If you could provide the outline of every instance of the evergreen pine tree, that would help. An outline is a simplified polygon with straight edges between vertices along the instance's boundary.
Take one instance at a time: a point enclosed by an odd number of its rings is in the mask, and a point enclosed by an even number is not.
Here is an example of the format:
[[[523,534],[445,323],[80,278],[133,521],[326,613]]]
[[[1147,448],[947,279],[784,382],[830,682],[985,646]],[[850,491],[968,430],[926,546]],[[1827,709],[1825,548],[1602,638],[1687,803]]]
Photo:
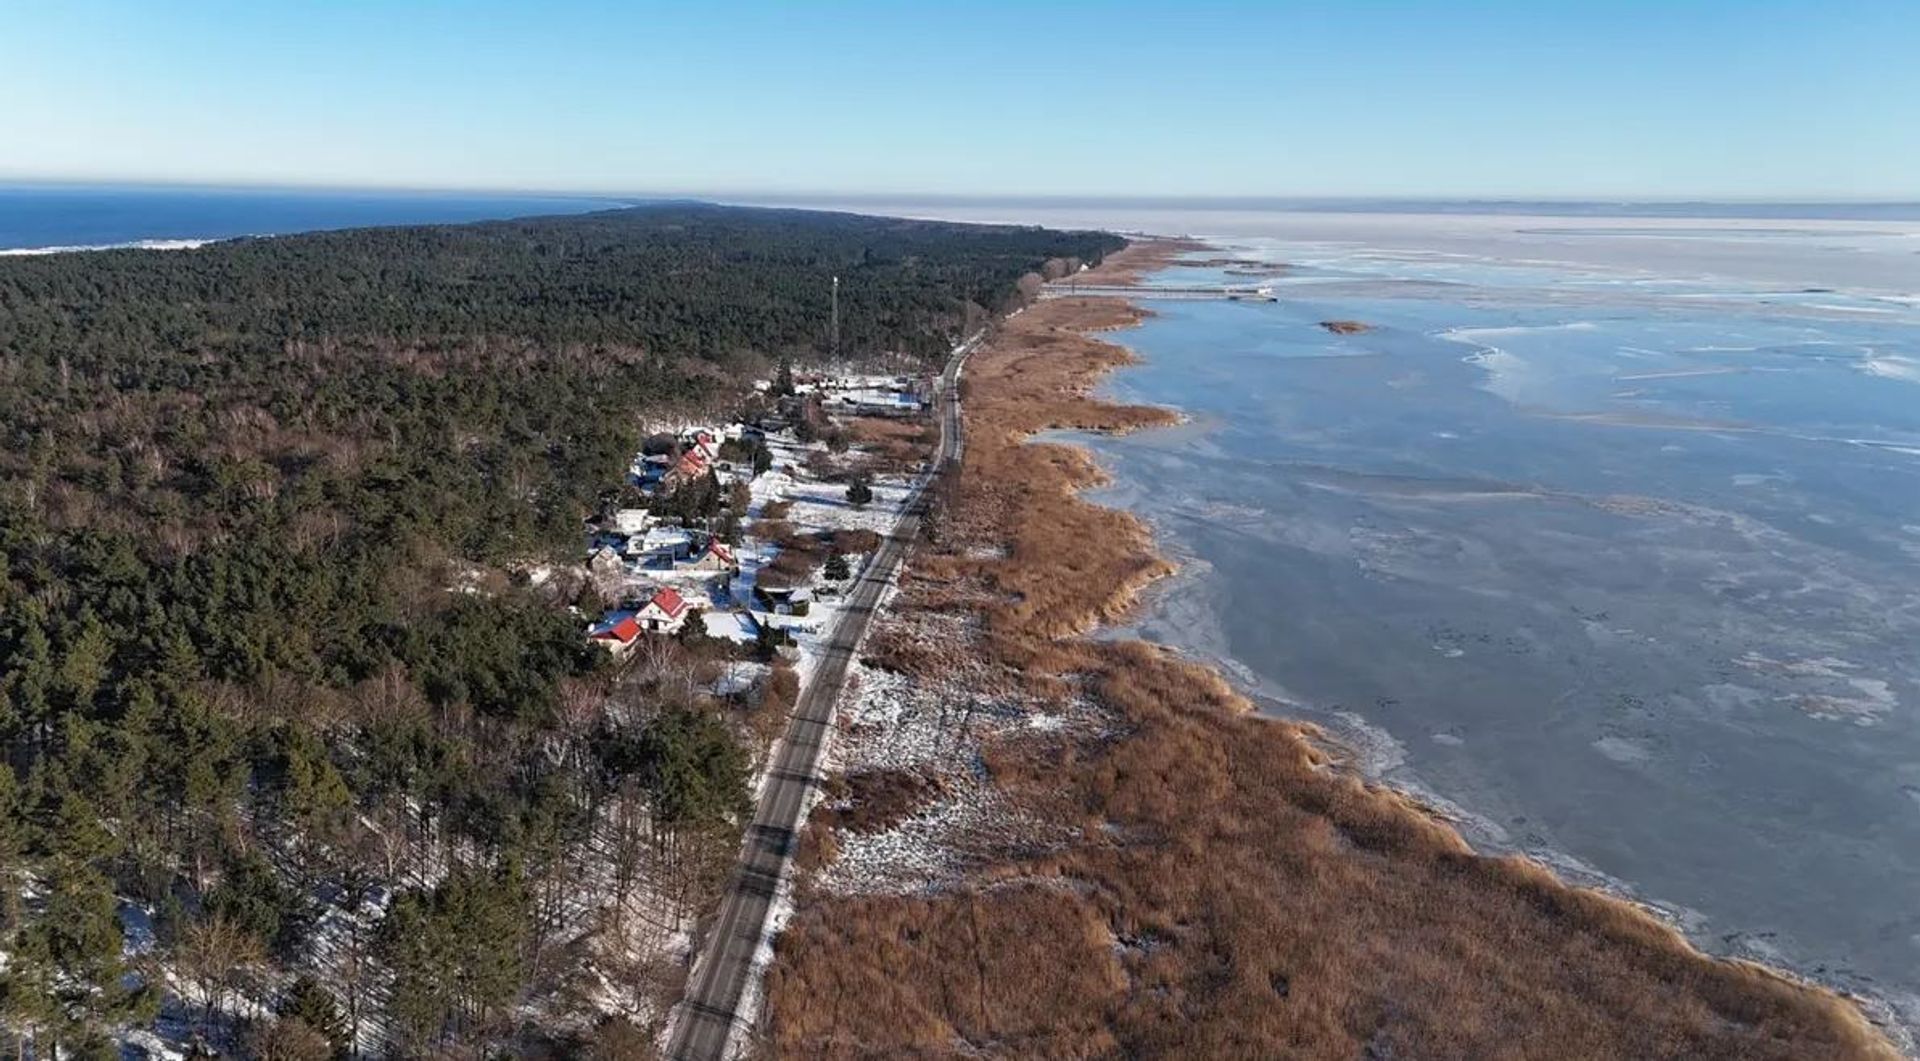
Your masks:
[[[275,1013],[283,1019],[297,1020],[323,1037],[336,1053],[344,1053],[349,1044],[346,1024],[337,1001],[329,991],[310,975],[302,975],[289,985]]]
[[[847,580],[851,575],[849,563],[843,554],[836,552],[828,556],[824,564],[822,573],[824,578],[830,581],[839,582]]]

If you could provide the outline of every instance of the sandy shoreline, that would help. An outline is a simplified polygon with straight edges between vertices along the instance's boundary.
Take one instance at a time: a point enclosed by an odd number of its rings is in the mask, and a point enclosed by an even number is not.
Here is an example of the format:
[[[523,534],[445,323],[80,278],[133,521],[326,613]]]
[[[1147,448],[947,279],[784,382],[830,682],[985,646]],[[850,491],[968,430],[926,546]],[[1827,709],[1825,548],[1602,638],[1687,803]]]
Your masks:
[[[16,257],[121,250],[140,250],[163,251],[196,249],[231,237],[214,238],[146,239],[114,243],[86,245],[65,245],[11,248],[0,249],[0,256]]]
[[[1352,1055],[1370,1050],[1410,1056],[1892,1056],[1856,1010],[1837,997],[1750,964],[1710,959],[1636,906],[1567,885],[1525,860],[1476,856],[1460,836],[1406,797],[1332,765],[1307,725],[1260,718],[1217,672],[1140,641],[1082,636],[1129,614],[1145,588],[1173,572],[1142,520],[1080,497],[1105,479],[1084,448],[1030,440],[1046,429],[1126,430],[1172,423],[1168,410],[1107,404],[1089,397],[1094,383],[1133,355],[1096,335],[1138,322],[1143,313],[1119,300],[1065,299],[1043,303],[1014,319],[968,371],[969,455],[954,543],[914,558],[923,586],[903,594],[929,613],[963,617],[985,653],[1034,700],[1087,701],[1115,716],[1106,736],[986,742],[979,763],[1000,797],[1067,829],[1061,839],[984,862],[970,875],[901,896],[805,897],[770,977],[773,1043],[784,1053],[841,1057],[883,1052],[1057,1054],[1182,1051],[1194,1055]],[[1135,243],[1097,277],[1125,283],[1191,247]],[[1026,984],[1045,962],[1055,974]]]

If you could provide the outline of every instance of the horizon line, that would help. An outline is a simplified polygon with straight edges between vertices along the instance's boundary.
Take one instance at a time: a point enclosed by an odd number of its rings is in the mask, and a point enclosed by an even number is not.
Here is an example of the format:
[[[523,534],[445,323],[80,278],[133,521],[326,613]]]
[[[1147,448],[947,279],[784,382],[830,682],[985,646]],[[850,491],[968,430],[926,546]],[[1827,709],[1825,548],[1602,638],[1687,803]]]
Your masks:
[[[1242,205],[1358,203],[1542,204],[1649,205],[1920,206],[1920,192],[1904,196],[1807,194],[1781,195],[1721,194],[1653,195],[1522,193],[1434,193],[1346,194],[1326,192],[1199,193],[1111,192],[1080,194],[1061,192],[1003,192],[981,193],[900,190],[866,191],[746,189],[671,189],[637,190],[543,188],[535,186],[297,182],[260,179],[192,179],[0,174],[0,186],[24,187],[228,191],[267,191],[352,194],[492,196],[567,199],[634,199],[648,201],[691,200],[713,202],[782,201],[800,203],[916,203],[934,205],[977,205],[1020,204],[1117,206]]]

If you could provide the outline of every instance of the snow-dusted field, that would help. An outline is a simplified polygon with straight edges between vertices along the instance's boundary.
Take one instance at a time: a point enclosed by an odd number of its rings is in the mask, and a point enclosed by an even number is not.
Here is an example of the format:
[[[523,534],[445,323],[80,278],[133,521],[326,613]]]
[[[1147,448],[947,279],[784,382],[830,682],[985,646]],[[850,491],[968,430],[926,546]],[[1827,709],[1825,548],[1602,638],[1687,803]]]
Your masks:
[[[792,505],[787,518],[795,526],[827,530],[866,530],[885,535],[891,530],[915,489],[916,480],[901,476],[877,476],[871,482],[873,501],[857,508],[846,501],[846,485],[839,483],[790,482],[784,498]]]
[[[957,881],[986,853],[1014,846],[1044,846],[1064,840],[1057,826],[1036,820],[1011,806],[991,787],[981,757],[987,743],[1072,730],[1095,736],[1109,730],[1109,718],[1088,701],[1075,699],[1063,705],[1040,702],[1006,690],[1008,683],[974,670],[939,678],[912,676],[863,664],[857,665],[852,678],[853,693],[843,705],[828,765],[842,775],[900,772],[931,780],[929,797],[901,820],[872,832],[842,828],[836,837],[837,855],[815,876],[815,886],[840,894],[898,894],[935,890]]]

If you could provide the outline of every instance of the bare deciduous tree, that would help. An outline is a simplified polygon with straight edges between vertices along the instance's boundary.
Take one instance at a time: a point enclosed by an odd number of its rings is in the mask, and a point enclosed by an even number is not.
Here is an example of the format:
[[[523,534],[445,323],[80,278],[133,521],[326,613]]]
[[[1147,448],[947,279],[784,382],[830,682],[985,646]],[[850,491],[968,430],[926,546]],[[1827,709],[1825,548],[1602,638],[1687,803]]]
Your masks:
[[[244,992],[251,983],[258,966],[266,960],[266,952],[262,942],[235,922],[218,914],[190,923],[182,932],[175,948],[174,960],[187,992],[198,997],[201,1004],[200,1024],[202,1032],[211,1024],[215,1011],[223,1008],[230,995]]]

